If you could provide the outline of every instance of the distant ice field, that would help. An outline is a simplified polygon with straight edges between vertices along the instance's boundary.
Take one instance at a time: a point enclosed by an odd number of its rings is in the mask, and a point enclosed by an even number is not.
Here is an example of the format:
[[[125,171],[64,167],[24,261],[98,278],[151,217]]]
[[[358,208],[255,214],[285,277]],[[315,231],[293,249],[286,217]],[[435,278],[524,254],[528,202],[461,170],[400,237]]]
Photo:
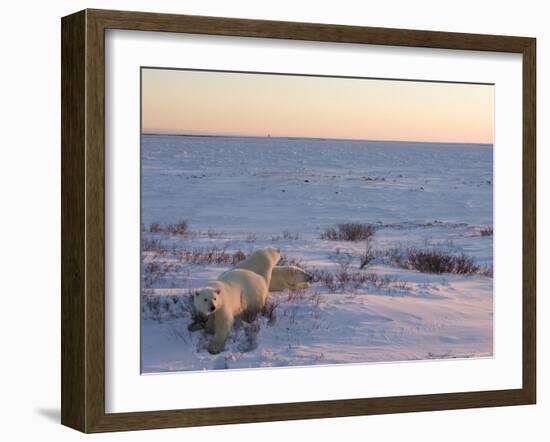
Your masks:
[[[231,137],[162,136],[143,135],[142,140],[142,223],[173,222],[183,218],[195,225],[227,230],[249,229],[271,231],[274,227],[308,231],[341,222],[396,223],[404,222],[421,223],[439,221],[484,224],[492,224],[493,172],[493,145],[422,143]]]

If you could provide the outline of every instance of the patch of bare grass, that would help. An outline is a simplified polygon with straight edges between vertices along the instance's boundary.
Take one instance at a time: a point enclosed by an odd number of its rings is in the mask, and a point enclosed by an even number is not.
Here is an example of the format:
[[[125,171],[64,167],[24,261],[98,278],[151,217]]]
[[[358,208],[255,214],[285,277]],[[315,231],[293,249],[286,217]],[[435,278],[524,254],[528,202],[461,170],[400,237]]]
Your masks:
[[[216,230],[212,228],[208,228],[207,232],[206,233],[209,239],[217,239],[221,238],[224,234],[224,232],[217,230]]]
[[[377,257],[377,253],[372,243],[371,239],[368,239],[365,244],[365,251],[361,254],[360,259],[360,269],[364,269],[365,268]]]
[[[301,237],[299,233],[294,233],[289,230],[284,230],[281,235],[272,236],[271,239],[274,242],[282,240],[297,240],[301,239]]]
[[[283,255],[277,264],[279,266],[294,266],[302,268],[304,268],[304,266],[303,262],[301,258],[293,257],[291,257]]]
[[[161,224],[157,222],[151,223],[149,227],[149,232],[154,233],[161,233],[165,234],[170,235],[186,236],[189,232],[189,226],[187,220],[183,220],[176,223],[170,224]]]
[[[171,270],[171,266],[163,262],[153,261],[143,265],[142,270],[142,275],[143,287],[148,288],[152,287],[155,283],[164,278],[167,273]]]
[[[468,256],[463,253],[459,254],[452,254],[444,250],[430,249],[421,249],[413,247],[402,249],[390,249],[385,252],[385,258],[399,267],[410,270],[416,270],[420,272],[440,274],[445,273],[468,275],[480,274],[489,275],[489,269],[475,263],[474,258]]]
[[[318,282],[325,286],[330,292],[343,292],[357,290],[361,288],[367,288],[372,287],[378,289],[385,288],[389,289],[410,290],[411,286],[407,282],[398,280],[395,276],[381,275],[371,272],[353,270],[348,266],[342,266],[335,271],[321,270],[309,270],[313,277],[313,281]]]
[[[162,240],[161,240],[157,238],[148,238],[142,237],[141,242],[141,250],[144,252],[158,252],[158,253],[166,251],[166,250],[163,244]]]
[[[186,293],[180,295],[166,296],[155,295],[151,289],[143,289],[141,297],[141,310],[143,318],[155,320],[160,322],[164,320],[193,316],[195,311],[193,304],[192,294]]]
[[[424,250],[412,248],[407,251],[407,259],[409,267],[415,270],[426,273],[449,273],[469,275],[479,273],[480,267],[475,264],[474,259],[463,254],[457,255],[452,255],[444,251],[436,250]]]
[[[300,238],[300,237],[299,233],[293,233],[288,230],[284,230],[282,235],[283,239],[288,240],[299,240]]]
[[[486,266],[481,266],[479,272],[481,274],[488,277],[493,277],[493,266],[491,265],[484,265]]]
[[[176,250],[175,254],[177,258],[185,262],[193,264],[231,264],[235,265],[247,258],[248,255],[240,249],[234,252],[228,252],[225,247],[221,248],[217,246],[212,247],[192,249],[184,249]]]
[[[341,223],[343,224],[338,224],[334,227],[327,228],[326,230],[321,233],[320,238],[324,240],[345,241],[359,241],[366,240],[373,236],[375,232],[375,226],[365,223]]]
[[[493,226],[491,225],[487,225],[483,227],[479,230],[480,237],[481,236],[493,236]]]

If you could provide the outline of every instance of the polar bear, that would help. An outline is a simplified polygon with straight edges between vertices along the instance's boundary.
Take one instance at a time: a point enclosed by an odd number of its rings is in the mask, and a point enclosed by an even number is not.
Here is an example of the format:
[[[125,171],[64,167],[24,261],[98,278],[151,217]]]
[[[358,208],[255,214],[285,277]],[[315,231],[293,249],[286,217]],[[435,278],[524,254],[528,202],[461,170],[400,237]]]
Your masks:
[[[193,298],[195,309],[202,315],[207,317],[206,324],[206,331],[214,335],[208,346],[208,351],[212,354],[220,353],[224,349],[226,340],[232,328],[235,318],[244,313],[252,313],[260,311],[265,305],[268,292],[268,286],[265,279],[258,274],[246,269],[234,269],[224,273],[216,280],[210,282],[203,288],[195,292]],[[197,321],[187,327],[192,331],[203,327]]]
[[[299,290],[309,288],[313,279],[311,274],[296,266],[275,266],[272,271],[272,275],[269,287],[269,292],[280,292],[286,289],[291,290]]]
[[[258,274],[264,278],[269,288],[272,275],[272,269],[274,268],[281,258],[280,250],[272,247],[267,247],[265,248],[255,250],[247,259],[238,264],[235,268],[238,269],[246,269]]]

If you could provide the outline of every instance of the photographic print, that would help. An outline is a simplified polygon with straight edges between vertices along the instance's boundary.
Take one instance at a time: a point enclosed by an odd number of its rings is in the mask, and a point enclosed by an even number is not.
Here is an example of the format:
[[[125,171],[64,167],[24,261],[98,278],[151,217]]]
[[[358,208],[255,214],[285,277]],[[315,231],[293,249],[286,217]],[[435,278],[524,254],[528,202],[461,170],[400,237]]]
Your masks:
[[[493,178],[494,84],[153,68],[143,67],[141,75],[141,373],[304,366],[493,357]]]

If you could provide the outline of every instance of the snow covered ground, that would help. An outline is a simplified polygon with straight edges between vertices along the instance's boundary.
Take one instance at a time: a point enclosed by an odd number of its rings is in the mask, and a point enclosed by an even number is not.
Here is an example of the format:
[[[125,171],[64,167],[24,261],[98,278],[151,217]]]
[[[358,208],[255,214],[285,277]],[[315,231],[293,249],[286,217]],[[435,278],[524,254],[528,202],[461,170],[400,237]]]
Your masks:
[[[493,309],[492,282],[493,236],[483,229],[492,225],[492,145],[474,145],[232,137],[209,137],[142,135],[142,372],[151,372],[436,359],[492,356],[493,346]],[[271,293],[268,311],[251,322],[238,321],[221,355],[210,355],[206,349],[209,337],[202,331],[190,333],[187,328],[193,314],[189,293],[219,275],[252,250],[267,246],[279,247],[287,262],[296,263],[316,275],[315,283],[307,291]],[[420,272],[404,258],[420,251],[437,252],[446,257],[465,256],[471,268],[468,274]],[[325,230],[342,223],[368,223],[376,227],[369,241],[347,241],[320,239]],[[363,269],[361,259],[367,249],[372,259]]]

